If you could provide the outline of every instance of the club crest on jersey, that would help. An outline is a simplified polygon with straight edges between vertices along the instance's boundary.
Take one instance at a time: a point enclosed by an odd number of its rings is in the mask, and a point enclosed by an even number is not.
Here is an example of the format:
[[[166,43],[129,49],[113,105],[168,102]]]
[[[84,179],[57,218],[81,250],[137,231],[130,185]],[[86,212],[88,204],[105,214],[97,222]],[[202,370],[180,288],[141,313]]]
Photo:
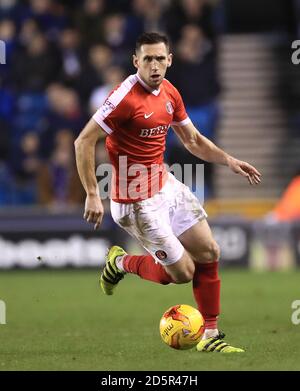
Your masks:
[[[171,102],[169,100],[166,104],[166,110],[170,115],[173,114],[174,110]]]
[[[157,250],[155,253],[156,257],[160,260],[163,260],[167,258],[167,253],[165,251],[161,250]]]

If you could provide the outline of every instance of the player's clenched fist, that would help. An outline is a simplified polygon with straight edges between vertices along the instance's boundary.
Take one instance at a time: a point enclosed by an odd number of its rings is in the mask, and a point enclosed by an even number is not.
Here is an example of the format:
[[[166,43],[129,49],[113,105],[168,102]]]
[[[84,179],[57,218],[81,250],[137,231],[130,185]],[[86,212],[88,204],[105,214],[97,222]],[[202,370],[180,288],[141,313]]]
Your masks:
[[[94,229],[97,229],[100,225],[101,224],[104,213],[104,209],[100,198],[98,195],[88,195],[86,198],[85,205],[84,218],[87,222],[94,223]]]

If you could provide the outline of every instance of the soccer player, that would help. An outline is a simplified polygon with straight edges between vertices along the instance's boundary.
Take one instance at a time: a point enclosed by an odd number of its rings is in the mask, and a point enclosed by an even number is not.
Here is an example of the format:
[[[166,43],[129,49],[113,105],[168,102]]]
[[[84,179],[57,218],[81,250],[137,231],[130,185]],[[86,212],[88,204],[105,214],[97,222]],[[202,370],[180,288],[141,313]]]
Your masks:
[[[218,273],[219,248],[213,237],[206,219],[207,216],[199,201],[186,186],[166,171],[163,161],[166,133],[171,126],[187,150],[203,160],[228,166],[232,171],[248,179],[251,185],[259,183],[261,175],[254,167],[227,154],[204,136],[195,128],[187,114],[180,94],[172,84],[164,78],[167,68],[171,66],[172,58],[167,37],[157,33],[143,33],[137,41],[132,63],[138,72],[130,76],[121,83],[110,95],[89,121],[75,142],[76,158],[78,172],[87,195],[85,205],[84,218],[97,229],[101,223],[104,212],[98,189],[94,166],[95,146],[100,137],[106,136],[106,145],[113,167],[111,202],[111,213],[115,222],[137,240],[147,251],[149,255],[129,255],[119,246],[110,247],[106,259],[106,263],[100,278],[100,285],[105,295],[112,295],[119,282],[129,273],[136,274],[142,278],[161,284],[192,282],[193,294],[198,308],[205,320],[205,331],[201,340],[196,347],[198,351],[220,352],[227,353],[244,351],[225,342],[223,333],[219,332],[217,322],[220,311],[220,281]]]

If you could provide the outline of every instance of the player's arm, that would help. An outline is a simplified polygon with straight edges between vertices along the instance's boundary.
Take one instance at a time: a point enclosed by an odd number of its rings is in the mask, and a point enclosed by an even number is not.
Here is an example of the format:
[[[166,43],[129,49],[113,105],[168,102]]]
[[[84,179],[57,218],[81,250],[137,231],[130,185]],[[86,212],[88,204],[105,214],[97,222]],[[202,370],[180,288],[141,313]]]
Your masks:
[[[224,165],[228,166],[232,171],[246,177],[251,185],[260,183],[261,174],[256,169],[248,163],[234,158],[218,147],[207,138],[200,133],[190,121],[188,124],[180,126],[172,126],[175,132],[187,150],[197,157],[205,161]]]
[[[101,128],[93,119],[90,119],[74,143],[75,147],[76,163],[79,176],[87,195],[85,205],[84,218],[89,222],[94,223],[94,228],[96,229],[100,226],[104,212],[103,206],[99,194],[99,190],[95,173],[95,150],[96,144],[100,138],[104,138],[106,133]]]

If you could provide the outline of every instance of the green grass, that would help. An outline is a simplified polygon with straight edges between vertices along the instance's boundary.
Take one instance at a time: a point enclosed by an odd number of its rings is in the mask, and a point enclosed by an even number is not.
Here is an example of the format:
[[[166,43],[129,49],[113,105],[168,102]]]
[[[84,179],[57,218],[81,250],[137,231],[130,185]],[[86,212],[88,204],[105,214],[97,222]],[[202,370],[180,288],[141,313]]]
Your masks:
[[[7,310],[7,325],[0,325],[0,370],[189,370],[300,370],[300,326],[293,325],[291,321],[291,302],[300,298],[299,279],[300,273],[294,271],[282,273],[257,273],[246,271],[222,271],[222,315],[220,319],[220,328],[227,333],[227,340],[236,345],[246,347],[246,353],[237,355],[224,355],[216,353],[199,353],[195,350],[181,351],[173,350],[162,343],[158,331],[159,320],[163,312],[172,305],[180,303],[194,304],[190,285],[178,285],[160,286],[140,279],[135,276],[127,276],[114,296],[105,298],[98,287],[98,276],[96,271],[65,270],[59,271],[42,270],[38,271],[14,271],[0,272],[0,298],[6,302]]]

